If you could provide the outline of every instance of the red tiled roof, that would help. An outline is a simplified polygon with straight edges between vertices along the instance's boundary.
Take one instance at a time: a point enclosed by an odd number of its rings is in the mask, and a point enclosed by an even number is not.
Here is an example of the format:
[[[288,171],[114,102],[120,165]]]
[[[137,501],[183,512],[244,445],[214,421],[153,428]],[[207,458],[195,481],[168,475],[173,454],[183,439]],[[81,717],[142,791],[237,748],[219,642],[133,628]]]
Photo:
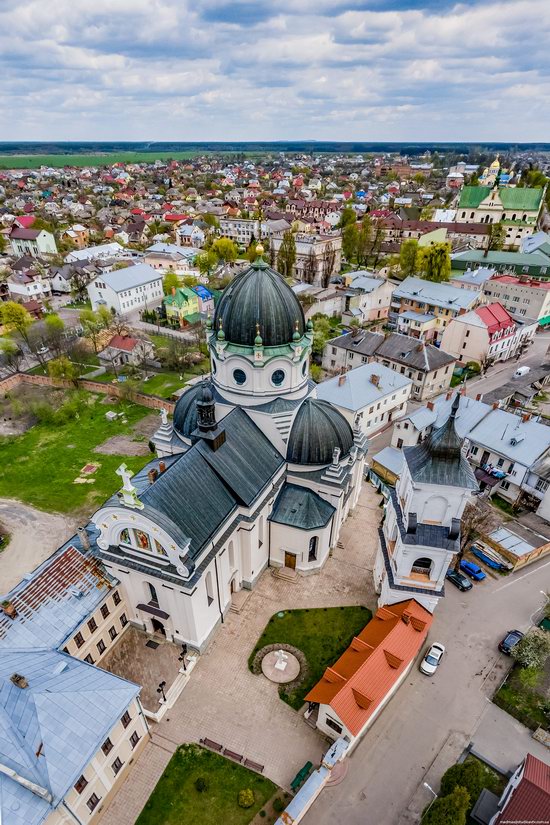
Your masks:
[[[35,230],[24,228],[19,228],[15,227],[12,231],[10,237],[17,239],[28,240],[35,240],[41,232],[39,230]]]
[[[35,215],[24,215],[22,216],[17,216],[16,222],[21,228],[25,228],[27,229],[31,227],[35,220]]]
[[[523,775],[519,783],[513,791],[507,804],[500,813],[494,825],[508,822],[541,822],[550,821],[550,766],[528,753],[525,762]]]
[[[522,278],[511,275],[494,275],[488,283],[497,282],[502,284],[519,285],[531,288],[538,288],[548,290],[550,289],[550,281],[543,282],[528,278]]]
[[[515,323],[513,319],[506,309],[499,302],[495,302],[490,304],[478,307],[474,311],[481,319],[486,326],[489,334],[492,335],[499,331],[503,331],[511,327],[515,327]]]
[[[165,221],[173,221],[175,222],[187,220],[189,216],[183,214],[175,213],[171,213],[167,212],[163,217]]]
[[[416,656],[424,643],[433,618],[431,614],[416,601],[412,599],[400,603],[379,608],[374,617],[351,643],[349,647],[332,667],[327,668],[322,678],[306,696],[306,700],[329,705],[352,734],[357,735]]]
[[[138,339],[128,336],[119,335],[115,335],[109,342],[107,346],[124,351],[131,352],[138,343]]]

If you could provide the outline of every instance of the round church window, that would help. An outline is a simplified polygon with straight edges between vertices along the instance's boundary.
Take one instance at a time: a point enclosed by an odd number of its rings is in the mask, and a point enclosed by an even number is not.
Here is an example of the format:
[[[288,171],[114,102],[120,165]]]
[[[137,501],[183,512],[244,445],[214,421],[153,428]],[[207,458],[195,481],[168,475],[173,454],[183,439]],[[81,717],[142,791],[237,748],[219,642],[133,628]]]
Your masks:
[[[246,373],[241,369],[235,369],[233,372],[233,378],[236,384],[243,385],[246,381]]]
[[[285,373],[282,369],[278,369],[273,372],[271,379],[272,383],[276,386],[280,386],[284,382],[285,378]]]

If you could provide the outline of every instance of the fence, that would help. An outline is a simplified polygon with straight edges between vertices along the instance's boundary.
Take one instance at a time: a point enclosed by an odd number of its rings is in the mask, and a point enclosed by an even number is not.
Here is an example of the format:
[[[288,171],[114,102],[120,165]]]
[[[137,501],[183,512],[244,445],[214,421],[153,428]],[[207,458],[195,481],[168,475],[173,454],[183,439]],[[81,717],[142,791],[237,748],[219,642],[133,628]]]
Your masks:
[[[80,379],[77,387],[93,392],[126,399],[151,409],[165,409],[169,413],[174,413],[175,403],[153,395],[149,395],[139,392],[133,392],[128,396],[127,391],[122,385],[114,384],[108,384],[88,379]],[[22,384],[27,384],[72,389],[76,386],[70,381],[54,379],[48,376],[32,375],[25,373],[17,373],[0,381],[0,393],[6,393]]]

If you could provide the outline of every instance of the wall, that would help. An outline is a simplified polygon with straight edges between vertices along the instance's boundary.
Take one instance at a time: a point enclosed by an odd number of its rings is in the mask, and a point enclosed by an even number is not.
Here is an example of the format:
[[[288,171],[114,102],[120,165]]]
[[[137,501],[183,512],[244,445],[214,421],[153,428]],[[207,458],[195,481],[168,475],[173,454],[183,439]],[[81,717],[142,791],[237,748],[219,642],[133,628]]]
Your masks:
[[[71,635],[70,639],[66,640],[64,647],[70,655],[84,661],[89,654],[92,658],[94,664],[98,664],[108,651],[115,640],[109,635],[110,628],[114,627],[117,634],[116,641],[129,625],[129,607],[127,603],[124,589],[121,585],[113,588],[101,603]],[[79,632],[85,641],[79,648],[76,643],[75,638]],[[88,623],[91,619],[95,620],[97,628],[91,632]],[[110,613],[104,618],[100,610],[106,605]],[[105,646],[105,650],[101,653],[97,647],[101,640]],[[120,602],[115,605],[115,593],[120,597]]]
[[[332,518],[325,527],[312,530],[303,530],[274,522],[270,522],[269,526],[270,532],[270,562],[272,566],[280,567],[285,565],[285,550],[296,555],[296,570],[303,572],[318,571],[323,565],[328,557],[330,546],[330,539],[332,523]],[[308,560],[310,539],[316,535],[318,539],[317,552],[317,560],[310,562]]]

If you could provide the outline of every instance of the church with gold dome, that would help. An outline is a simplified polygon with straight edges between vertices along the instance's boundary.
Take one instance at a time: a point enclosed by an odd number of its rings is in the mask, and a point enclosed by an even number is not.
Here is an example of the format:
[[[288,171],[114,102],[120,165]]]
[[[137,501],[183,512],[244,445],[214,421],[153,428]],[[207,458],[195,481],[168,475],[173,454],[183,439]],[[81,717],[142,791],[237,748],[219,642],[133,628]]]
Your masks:
[[[207,327],[211,375],[181,394],[170,422],[164,412],[153,442],[158,456],[133,477],[122,468],[123,488],[93,515],[97,550],[106,568],[123,581],[133,614],[127,618],[146,629],[202,650],[231,607],[233,595],[241,589],[252,589],[266,568],[288,568],[300,576],[320,571],[337,542],[343,522],[357,503],[363,478],[367,444],[360,427],[354,429],[334,406],[316,398],[316,386],[308,374],[314,332],[310,321],[306,324],[301,305],[282,277],[263,260],[260,247],[257,259],[227,286]]]

